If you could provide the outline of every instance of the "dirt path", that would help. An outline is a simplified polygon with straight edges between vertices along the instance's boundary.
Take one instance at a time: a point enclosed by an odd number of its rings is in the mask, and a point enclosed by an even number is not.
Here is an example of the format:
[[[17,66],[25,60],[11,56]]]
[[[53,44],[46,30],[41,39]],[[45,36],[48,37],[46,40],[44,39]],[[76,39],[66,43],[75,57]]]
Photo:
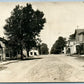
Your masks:
[[[44,56],[39,56],[34,58],[36,59],[31,60],[19,61],[15,63],[12,63],[4,66],[8,68],[4,68],[6,69],[0,71],[0,82],[84,82],[84,60],[83,60],[84,58],[80,58],[78,59],[77,57],[73,57],[62,55],[46,55]]]

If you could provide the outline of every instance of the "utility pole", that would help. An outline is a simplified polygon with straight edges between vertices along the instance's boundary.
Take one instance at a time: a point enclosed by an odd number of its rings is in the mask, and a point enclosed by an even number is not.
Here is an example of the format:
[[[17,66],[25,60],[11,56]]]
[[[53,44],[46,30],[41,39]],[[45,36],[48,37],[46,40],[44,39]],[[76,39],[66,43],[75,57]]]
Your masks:
[[[77,30],[79,28],[78,24],[77,26]]]

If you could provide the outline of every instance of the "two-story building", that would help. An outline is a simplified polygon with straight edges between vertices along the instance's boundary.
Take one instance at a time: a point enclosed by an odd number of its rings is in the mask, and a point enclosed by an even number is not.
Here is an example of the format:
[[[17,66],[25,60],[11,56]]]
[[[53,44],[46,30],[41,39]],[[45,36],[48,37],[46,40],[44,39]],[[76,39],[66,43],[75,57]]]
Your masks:
[[[65,48],[64,49],[64,53],[68,55],[69,53],[69,55],[78,54],[84,54],[84,29],[76,29],[74,35],[74,39],[69,39],[67,42],[67,44]]]

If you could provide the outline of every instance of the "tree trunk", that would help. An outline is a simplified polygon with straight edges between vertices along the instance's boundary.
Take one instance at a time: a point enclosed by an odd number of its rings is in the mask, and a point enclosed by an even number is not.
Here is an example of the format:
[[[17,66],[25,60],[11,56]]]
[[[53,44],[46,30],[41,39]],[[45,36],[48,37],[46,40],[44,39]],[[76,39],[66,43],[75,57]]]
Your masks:
[[[29,56],[29,49],[26,49],[27,55],[28,58]]]
[[[4,60],[6,60],[5,48],[4,47],[2,51],[3,59]]]
[[[21,60],[23,60],[23,49],[21,47]]]

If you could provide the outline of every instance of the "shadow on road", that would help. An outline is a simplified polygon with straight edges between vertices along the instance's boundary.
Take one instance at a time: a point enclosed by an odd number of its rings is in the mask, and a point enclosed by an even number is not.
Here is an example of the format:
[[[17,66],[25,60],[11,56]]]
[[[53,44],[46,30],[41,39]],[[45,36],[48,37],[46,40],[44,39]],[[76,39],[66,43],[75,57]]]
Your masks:
[[[43,59],[41,58],[43,57],[30,57],[26,58],[20,61],[22,61],[33,60]]]
[[[6,69],[8,67],[0,66],[0,71]]]
[[[2,65],[8,65],[9,64],[18,62],[23,61],[34,60],[38,60],[43,58],[41,57],[29,57],[22,60],[20,59],[12,60],[8,60],[3,62]],[[0,67],[0,71],[1,69],[3,67]],[[5,63],[4,64],[4,62],[5,62]]]
[[[15,60],[17,61],[8,61],[8,62],[3,64],[3,65],[7,65],[13,63],[19,62],[19,60]]]
[[[84,63],[84,56],[79,56],[75,58],[77,60],[82,62],[83,61]]]

